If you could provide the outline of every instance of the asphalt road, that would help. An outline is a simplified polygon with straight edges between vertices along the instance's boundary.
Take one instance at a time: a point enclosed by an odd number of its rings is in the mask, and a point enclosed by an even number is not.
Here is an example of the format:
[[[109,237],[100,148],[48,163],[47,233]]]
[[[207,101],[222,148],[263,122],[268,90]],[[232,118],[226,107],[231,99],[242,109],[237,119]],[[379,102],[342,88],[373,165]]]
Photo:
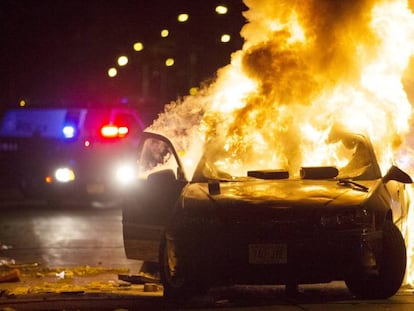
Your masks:
[[[183,302],[167,301],[162,296],[162,292],[148,293],[139,290],[139,286],[135,284],[135,289],[124,293],[107,291],[100,293],[83,291],[55,293],[43,293],[36,295],[27,295],[22,298],[17,297],[0,299],[0,310],[102,310],[230,310],[286,310],[297,311],[301,310],[318,311],[322,310],[339,311],[357,311],[361,310],[368,311],[388,310],[411,311],[414,307],[414,296],[412,290],[402,289],[393,297],[387,300],[371,300],[367,301],[352,299],[341,282],[327,285],[304,287],[299,294],[293,297],[286,296],[282,287],[268,287],[264,288],[248,287],[243,287],[211,290],[208,295],[201,297],[196,297],[188,301]]]
[[[0,200],[0,272],[16,267],[21,269],[20,279],[16,282],[0,282],[0,311],[6,307],[16,310],[120,310],[179,310],[183,309],[202,310],[218,309],[247,310],[414,310],[414,296],[412,288],[404,287],[393,297],[387,300],[362,301],[354,299],[341,281],[327,284],[300,286],[298,295],[287,296],[283,286],[268,286],[264,287],[244,286],[212,289],[206,296],[179,303],[165,300],[162,296],[162,285],[154,283],[139,284],[121,281],[119,274],[136,275],[142,263],[126,259],[123,248],[121,220],[121,210],[114,208],[94,208],[77,205],[67,205],[61,208],[50,208],[44,202],[38,201]]]
[[[40,201],[10,201],[0,203],[0,242],[1,246],[0,257],[4,260],[12,260],[19,264],[35,263],[49,267],[76,266],[82,265],[129,268],[132,272],[138,272],[141,262],[129,260],[125,257],[123,246],[120,210],[111,208],[90,208],[83,206],[77,206],[72,204],[66,205],[61,208],[53,208]]]

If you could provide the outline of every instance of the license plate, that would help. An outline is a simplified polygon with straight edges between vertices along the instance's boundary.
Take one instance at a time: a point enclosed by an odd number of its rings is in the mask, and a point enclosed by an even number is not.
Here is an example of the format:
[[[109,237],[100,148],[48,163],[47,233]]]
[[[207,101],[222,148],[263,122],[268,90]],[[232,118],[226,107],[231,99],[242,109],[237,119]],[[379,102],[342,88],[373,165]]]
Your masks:
[[[287,244],[249,244],[248,250],[249,254],[249,264],[287,264]]]
[[[100,194],[104,193],[105,189],[105,186],[102,184],[88,184],[86,188],[87,193],[92,194]]]

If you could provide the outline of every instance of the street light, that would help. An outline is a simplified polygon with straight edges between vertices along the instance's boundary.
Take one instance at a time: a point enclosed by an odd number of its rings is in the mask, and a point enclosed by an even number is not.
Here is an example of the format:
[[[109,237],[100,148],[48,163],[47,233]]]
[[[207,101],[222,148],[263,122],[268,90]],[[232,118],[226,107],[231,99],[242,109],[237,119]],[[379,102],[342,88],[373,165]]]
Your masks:
[[[190,15],[193,12],[186,12],[184,7],[183,10],[174,13],[175,19],[171,25],[164,25],[158,29],[158,37],[155,42],[146,42],[145,50],[149,50],[141,55],[142,58],[139,66],[135,66],[131,69],[139,72],[139,79],[142,89],[141,94],[145,97],[153,92],[159,92],[156,97],[163,101],[170,94],[186,89],[189,94],[196,95],[199,88],[193,87],[198,79],[203,79],[208,65],[205,66],[201,61],[204,57],[202,45],[200,43],[201,37],[196,32],[198,25],[196,20],[190,22],[195,26],[188,28],[185,24],[189,24]],[[215,16],[216,25],[208,25],[208,34],[203,42],[207,44],[221,45],[222,47],[218,49],[220,56],[211,55],[211,58],[222,58],[222,54],[234,46],[233,41],[239,38],[233,38],[230,31],[226,33],[218,33],[219,28],[228,24],[227,17],[232,9],[225,4],[218,4],[210,7],[210,14]],[[107,72],[110,78],[117,76],[122,71],[121,67],[129,64],[128,57],[124,55],[117,58],[117,64]],[[137,40],[131,43],[135,52],[143,51],[144,47],[143,42]],[[177,79],[185,70],[189,72],[184,79]],[[134,52],[133,57],[139,57]],[[177,57],[177,60],[171,57],[173,55]],[[178,24],[184,24],[183,28]],[[189,34],[184,32],[189,30]],[[158,66],[165,67],[163,69]]]
[[[189,91],[189,94],[193,96],[197,94],[199,90],[199,88],[197,87],[191,87]]]
[[[228,34],[222,34],[221,37],[220,41],[223,43],[227,43],[230,42],[231,38],[232,37]]]
[[[109,77],[112,78],[116,76],[117,74],[117,69],[113,67],[112,67],[108,69],[108,73],[107,71]]]
[[[217,14],[222,15],[227,14],[228,10],[229,9],[225,6],[223,5],[220,5],[216,6],[215,10]]]
[[[133,49],[138,52],[143,50],[144,48],[144,46],[142,42],[135,42],[133,46]]]
[[[186,13],[182,13],[180,14],[179,14],[177,18],[178,22],[184,22],[188,21],[189,17],[190,16]]]
[[[123,55],[123,56],[118,57],[118,58],[117,62],[119,66],[124,66],[128,64],[128,57]]]
[[[165,38],[169,36],[169,30],[168,29],[164,29],[162,30],[161,31],[161,37]]]
[[[175,62],[174,59],[175,58],[168,58],[167,60],[166,58],[165,64],[168,68],[169,67],[173,66]]]

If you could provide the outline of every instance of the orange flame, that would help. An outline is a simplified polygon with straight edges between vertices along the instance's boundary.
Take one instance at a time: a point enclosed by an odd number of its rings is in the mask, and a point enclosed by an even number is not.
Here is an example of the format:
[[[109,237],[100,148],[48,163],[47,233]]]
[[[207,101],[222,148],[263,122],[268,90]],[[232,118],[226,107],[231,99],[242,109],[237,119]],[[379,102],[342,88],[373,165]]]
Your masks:
[[[323,142],[333,127],[339,126],[353,131],[367,133],[373,142],[382,170],[388,168],[392,161],[398,161],[399,166],[409,171],[413,171],[408,155],[412,153],[407,139],[410,129],[411,105],[409,101],[410,89],[403,81],[410,81],[410,61],[414,51],[414,16],[406,0],[362,0],[358,1],[326,0],[280,0],[245,0],[248,10],[244,14],[248,22],[240,32],[245,40],[243,49],[233,54],[231,64],[219,70],[217,80],[195,96],[190,96],[170,104],[148,130],[167,135],[182,151],[185,165],[192,170],[203,149],[222,154],[228,159],[236,159],[240,169],[245,165],[254,162],[257,168],[284,167],[295,173],[303,162],[323,161],[322,156],[332,157],[338,151],[314,149],[318,142]],[[414,266],[410,261],[406,282],[413,283]],[[414,256],[414,237],[408,248],[410,259]],[[276,154],[269,149],[277,150]]]

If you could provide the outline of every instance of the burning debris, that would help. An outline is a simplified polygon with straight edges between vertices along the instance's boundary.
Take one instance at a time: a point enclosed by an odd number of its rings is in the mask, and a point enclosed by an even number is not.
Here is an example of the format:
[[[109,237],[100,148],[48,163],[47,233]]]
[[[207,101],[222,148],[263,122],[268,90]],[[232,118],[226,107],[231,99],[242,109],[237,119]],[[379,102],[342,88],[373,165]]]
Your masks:
[[[149,129],[167,136],[182,149],[184,164],[191,170],[197,162],[203,148],[223,155],[223,165],[227,165],[225,159],[237,159],[238,170],[251,163],[256,163],[258,169],[283,168],[296,173],[300,165],[325,161],[321,157],[340,157],[336,149],[321,149],[333,128],[338,127],[367,134],[371,138],[383,169],[389,167],[391,162],[396,160],[405,170],[413,172],[414,166],[406,156],[412,154],[408,139],[412,109],[409,98],[413,99],[412,86],[402,83],[409,82],[414,66],[409,66],[414,50],[414,16],[407,0],[364,0],[358,1],[324,0],[293,1],[289,0],[244,0],[248,10],[244,13],[248,23],[242,28],[241,33],[245,40],[243,49],[233,54],[231,64],[219,70],[215,82],[207,86],[196,96],[190,96],[169,105]],[[412,267],[408,268],[408,283],[412,282]],[[409,244],[409,256],[412,257],[412,248]]]

